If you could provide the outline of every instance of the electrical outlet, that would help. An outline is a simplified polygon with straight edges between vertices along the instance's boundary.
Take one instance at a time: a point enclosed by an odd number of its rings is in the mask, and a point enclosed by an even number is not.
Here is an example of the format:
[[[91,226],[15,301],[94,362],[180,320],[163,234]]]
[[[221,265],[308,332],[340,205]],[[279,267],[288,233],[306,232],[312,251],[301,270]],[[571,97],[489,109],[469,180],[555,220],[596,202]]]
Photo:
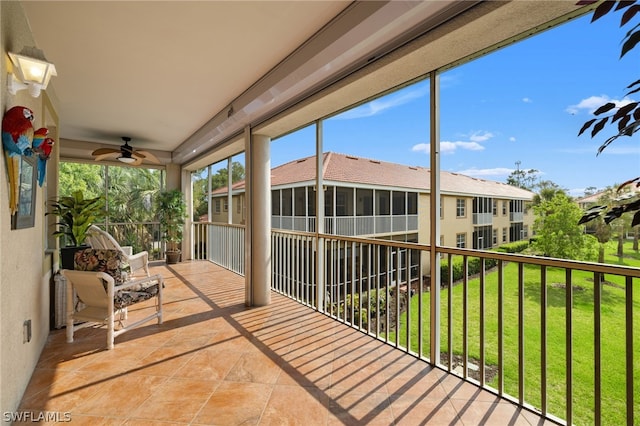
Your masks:
[[[23,343],[27,343],[31,341],[32,333],[31,322],[30,318],[29,320],[25,320],[23,324]]]

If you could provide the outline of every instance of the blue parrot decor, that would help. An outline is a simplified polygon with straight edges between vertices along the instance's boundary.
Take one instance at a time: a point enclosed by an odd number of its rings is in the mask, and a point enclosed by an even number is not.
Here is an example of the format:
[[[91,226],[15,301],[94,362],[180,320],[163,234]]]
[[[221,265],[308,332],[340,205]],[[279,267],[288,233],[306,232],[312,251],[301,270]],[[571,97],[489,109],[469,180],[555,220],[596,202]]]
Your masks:
[[[33,155],[32,145],[34,137],[34,131],[32,123],[34,116],[33,111],[26,107],[22,106],[16,106],[9,109],[4,115],[2,121],[2,138],[3,148],[7,165],[9,185],[10,185],[9,205],[12,216],[17,212],[20,176],[21,160],[21,156],[29,156]]]

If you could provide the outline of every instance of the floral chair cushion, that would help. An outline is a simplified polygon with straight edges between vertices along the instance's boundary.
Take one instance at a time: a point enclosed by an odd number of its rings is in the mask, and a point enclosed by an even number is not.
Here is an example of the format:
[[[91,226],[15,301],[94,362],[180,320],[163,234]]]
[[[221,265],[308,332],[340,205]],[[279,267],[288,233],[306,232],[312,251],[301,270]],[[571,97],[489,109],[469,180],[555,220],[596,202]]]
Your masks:
[[[76,270],[99,272],[104,272],[110,275],[114,278],[115,288],[114,304],[116,309],[120,309],[151,298],[157,295],[159,290],[159,285],[157,281],[153,280],[148,280],[126,288],[127,289],[119,289],[117,287],[127,283],[123,269],[125,262],[125,257],[123,253],[117,250],[89,248],[76,252],[74,259]]]
[[[116,250],[98,249],[88,248],[76,252],[74,258],[75,270],[97,272],[105,272],[114,278],[116,286],[121,285],[125,280],[122,267],[124,262],[124,255],[120,252]]]

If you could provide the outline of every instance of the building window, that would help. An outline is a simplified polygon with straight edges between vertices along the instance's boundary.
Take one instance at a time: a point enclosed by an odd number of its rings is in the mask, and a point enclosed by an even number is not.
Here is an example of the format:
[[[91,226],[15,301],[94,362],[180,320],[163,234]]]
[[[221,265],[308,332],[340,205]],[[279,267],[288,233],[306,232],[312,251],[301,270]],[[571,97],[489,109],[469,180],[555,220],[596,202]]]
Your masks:
[[[278,190],[272,190],[272,215],[279,216],[280,214],[280,191]]]
[[[217,199],[216,201],[215,199],[215,213],[221,213],[221,200]]]
[[[466,246],[466,234],[464,233],[459,233],[461,234],[456,234],[456,247],[459,248],[465,248]]]
[[[241,199],[239,196],[237,199],[237,209],[236,211],[239,215],[241,212]]]
[[[293,199],[293,192],[291,188],[281,190],[281,216],[293,216],[293,209],[292,205]]]
[[[456,199],[456,217],[460,218],[466,216],[466,200],[464,199],[458,199],[460,198]]]
[[[498,243],[498,231],[497,229],[493,229],[492,234],[492,242],[493,246],[496,246]]]
[[[503,228],[502,231],[502,242],[507,242],[507,228]]]
[[[376,202],[376,206],[375,204],[376,209],[375,214],[378,215],[390,215],[390,195],[391,197],[390,191],[382,190],[378,190],[375,192]]]
[[[507,215],[507,201],[503,201],[502,204],[502,215],[505,216]]]
[[[444,200],[441,196],[440,199],[440,204],[439,208],[440,212],[440,217],[441,219],[444,218]]]
[[[418,194],[413,192],[407,194],[407,214],[412,215],[418,214]]]
[[[528,238],[528,225],[524,225],[523,228],[523,239]]]
[[[493,200],[492,205],[492,210],[493,216],[497,216],[498,214],[498,204],[497,200]]]
[[[224,202],[223,211],[226,212],[228,211],[228,199],[225,198]]]
[[[397,191],[392,191],[392,215],[405,215],[406,209],[406,193]]]
[[[373,189],[365,189],[357,188],[356,191],[357,204],[356,205],[356,216],[373,216]]]

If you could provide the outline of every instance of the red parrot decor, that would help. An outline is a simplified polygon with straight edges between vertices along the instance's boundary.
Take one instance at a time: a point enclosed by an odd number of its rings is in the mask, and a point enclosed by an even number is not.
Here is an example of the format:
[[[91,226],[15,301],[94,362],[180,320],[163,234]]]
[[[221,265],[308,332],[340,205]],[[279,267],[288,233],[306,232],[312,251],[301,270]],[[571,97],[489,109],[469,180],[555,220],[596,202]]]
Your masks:
[[[17,212],[17,207],[19,190],[21,159],[22,155],[31,156],[33,153],[32,148],[32,144],[34,136],[34,131],[32,123],[34,116],[33,111],[26,107],[22,106],[16,106],[11,108],[4,114],[2,122],[2,140],[7,166],[10,189],[9,205],[12,216]]]
[[[35,131],[33,140],[32,149],[37,156],[38,183],[41,188],[43,184],[46,176],[46,166],[55,142],[52,138],[47,137],[49,133],[48,128],[40,128]]]

